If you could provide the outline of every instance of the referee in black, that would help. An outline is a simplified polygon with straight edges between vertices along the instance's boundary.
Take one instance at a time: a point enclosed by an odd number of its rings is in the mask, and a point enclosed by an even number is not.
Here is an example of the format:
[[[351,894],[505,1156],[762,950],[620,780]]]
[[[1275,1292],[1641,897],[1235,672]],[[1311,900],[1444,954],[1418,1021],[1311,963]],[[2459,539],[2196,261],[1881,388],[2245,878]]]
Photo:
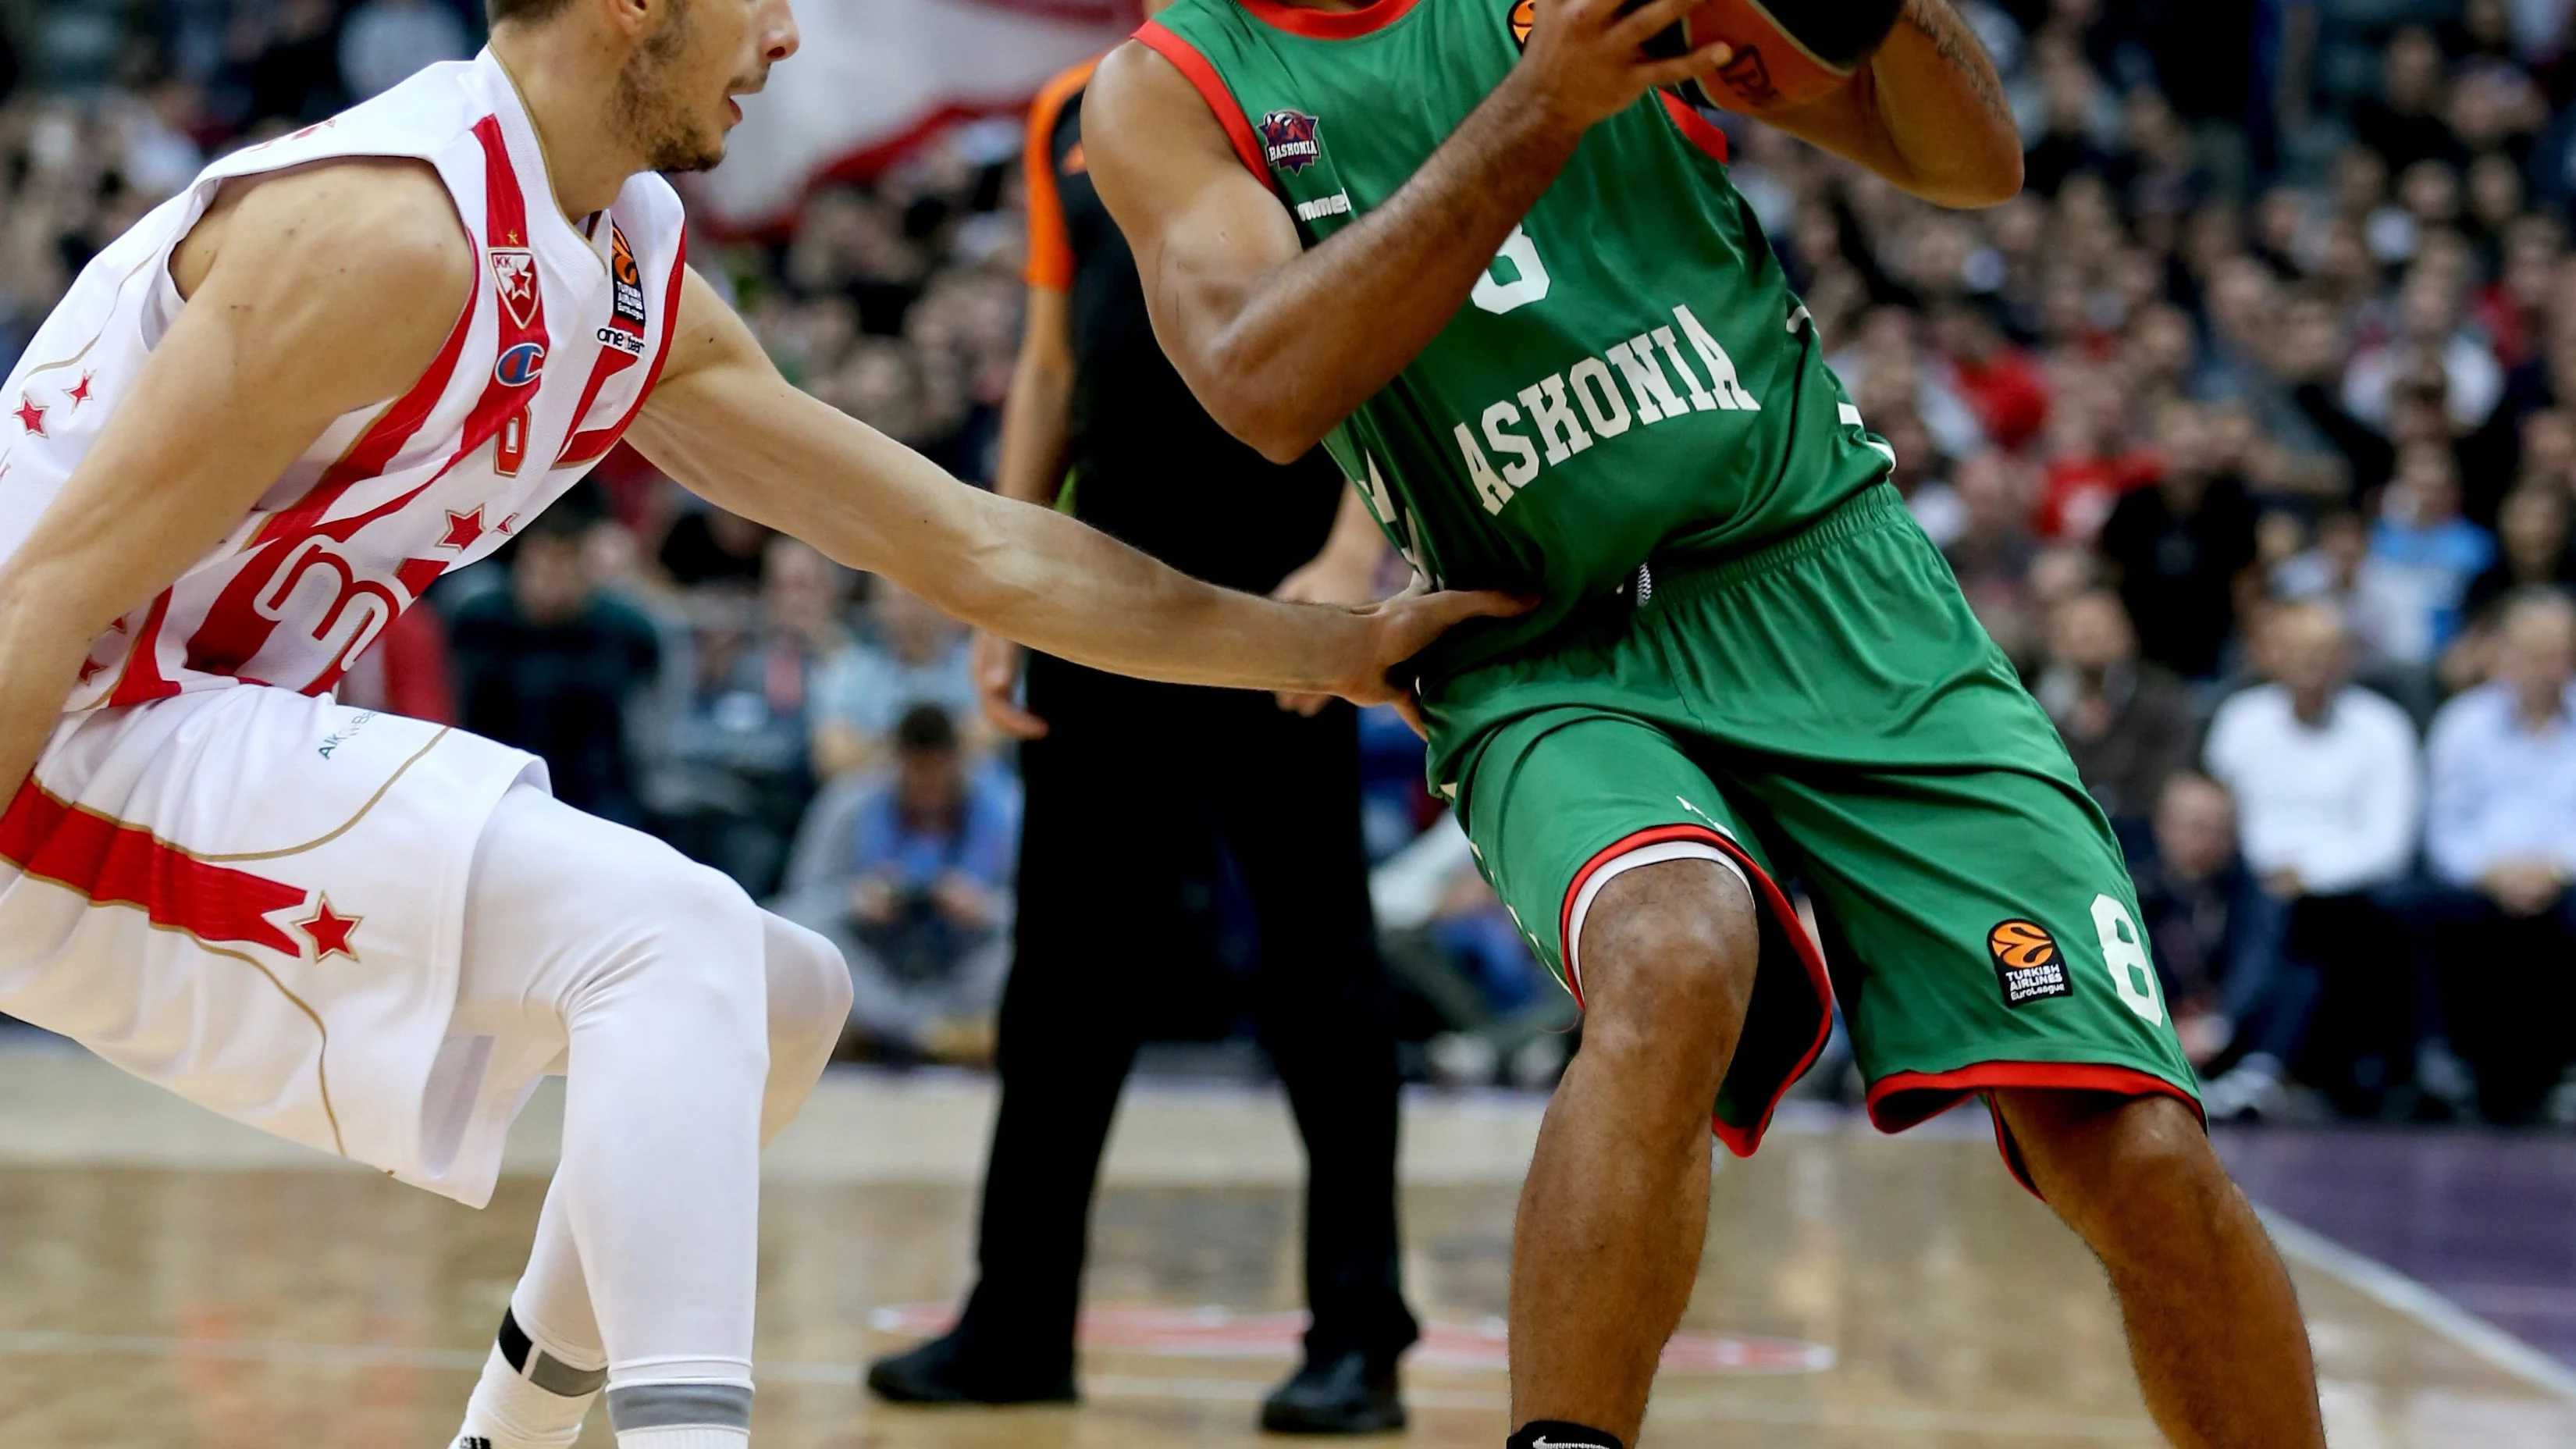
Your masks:
[[[1395,1362],[1418,1334],[1400,1293],[1395,1173],[1399,1090],[1386,975],[1375,948],[1360,819],[1356,715],[1347,703],[1133,681],[1037,654],[1026,661],[1026,711],[1010,702],[1020,667],[1018,646],[984,635],[975,660],[988,716],[1022,741],[1027,802],[1018,881],[1015,959],[999,1016],[1001,1094],[982,1206],[978,1284],[949,1335],[871,1366],[870,1388],[897,1402],[994,1404],[1069,1401],[1090,1201],[1113,1110],[1137,1050],[1136,963],[1188,940],[1187,867],[1223,843],[1245,888],[1259,931],[1252,1011],[1307,1146],[1306,1287],[1312,1316],[1302,1368],[1263,1403],[1262,1427],[1292,1433],[1369,1433],[1402,1426]],[[1229,436],[1202,410],[1155,343],[1131,252],[1089,183],[1079,134],[1087,63],[1054,79],[1032,109],[1027,164],[1030,284],[1026,330],[1004,421],[998,490],[1058,507],[1208,582],[1321,602],[1366,603],[1383,544],[1338,470],[1320,450],[1282,468]]]

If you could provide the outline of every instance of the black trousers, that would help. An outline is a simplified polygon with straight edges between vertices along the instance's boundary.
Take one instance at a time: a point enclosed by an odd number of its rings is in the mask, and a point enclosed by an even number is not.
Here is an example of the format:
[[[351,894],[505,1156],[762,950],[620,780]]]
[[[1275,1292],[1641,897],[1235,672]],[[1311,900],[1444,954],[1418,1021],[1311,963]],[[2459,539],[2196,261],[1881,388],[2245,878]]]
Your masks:
[[[1015,959],[998,1021],[1001,1094],[982,1205],[978,1280],[963,1321],[964,1349],[988,1363],[1051,1373],[1071,1362],[1091,1200],[1114,1107],[1140,1044],[1144,1016],[1131,994],[1142,962],[1189,948],[1192,865],[1212,858],[1218,841],[1231,856],[1257,922],[1258,962],[1251,976],[1251,1016],[1284,1084],[1309,1160],[1304,1232],[1310,1356],[1358,1350],[1389,1360],[1418,1335],[1400,1292],[1395,1171],[1399,1088],[1386,973],[1375,949],[1358,804],[1356,715],[1339,701],[1312,720],[1278,709],[1268,694],[1147,684],[1032,655],[1027,700],[1051,732],[1022,751],[1027,802],[1020,861]]]

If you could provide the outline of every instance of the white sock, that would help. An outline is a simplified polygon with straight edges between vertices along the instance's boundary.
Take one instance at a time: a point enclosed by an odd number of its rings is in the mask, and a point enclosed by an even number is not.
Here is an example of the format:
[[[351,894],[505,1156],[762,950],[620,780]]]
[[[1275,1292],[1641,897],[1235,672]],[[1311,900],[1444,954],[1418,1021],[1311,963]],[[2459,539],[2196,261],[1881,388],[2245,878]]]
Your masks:
[[[604,1366],[566,1362],[573,1354],[525,1335],[512,1315],[505,1317],[503,1329],[469,1401],[463,1426],[450,1449],[570,1449],[605,1377]]]
[[[750,1442],[747,1430],[709,1427],[664,1427],[620,1432],[615,1438],[619,1449],[747,1449]]]

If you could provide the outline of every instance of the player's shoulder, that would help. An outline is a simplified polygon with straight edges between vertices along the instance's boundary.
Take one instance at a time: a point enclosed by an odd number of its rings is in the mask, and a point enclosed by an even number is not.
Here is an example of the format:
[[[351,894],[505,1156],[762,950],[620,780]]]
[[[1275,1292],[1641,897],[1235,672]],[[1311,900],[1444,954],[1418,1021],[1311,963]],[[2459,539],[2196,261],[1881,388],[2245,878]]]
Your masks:
[[[230,181],[173,256],[172,271],[183,295],[190,296],[219,269],[274,285],[289,280],[301,296],[361,318],[426,306],[451,318],[462,308],[474,285],[476,254],[455,204],[439,174],[425,162],[405,158],[337,157]]]
[[[281,257],[336,258],[334,270],[361,275],[386,285],[418,286],[472,278],[475,252],[455,202],[439,173],[426,162],[407,158],[364,156],[323,160],[263,179],[243,196],[225,244],[227,251],[247,241],[261,252]]]

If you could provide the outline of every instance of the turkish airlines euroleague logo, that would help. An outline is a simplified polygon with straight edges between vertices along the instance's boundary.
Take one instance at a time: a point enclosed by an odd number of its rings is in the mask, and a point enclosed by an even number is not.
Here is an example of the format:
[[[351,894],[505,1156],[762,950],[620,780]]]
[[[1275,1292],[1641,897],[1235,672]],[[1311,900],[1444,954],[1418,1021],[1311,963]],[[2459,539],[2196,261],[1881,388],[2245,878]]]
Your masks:
[[[1508,13],[1508,25],[1512,36],[1518,46],[1525,50],[1534,27],[1535,11],[1535,0],[1517,0]]]
[[[2071,995],[2064,955],[2053,935],[2045,928],[2027,919],[2011,918],[1998,923],[1988,932],[1987,943],[2008,1006],[2018,1007],[2030,1001]]]

